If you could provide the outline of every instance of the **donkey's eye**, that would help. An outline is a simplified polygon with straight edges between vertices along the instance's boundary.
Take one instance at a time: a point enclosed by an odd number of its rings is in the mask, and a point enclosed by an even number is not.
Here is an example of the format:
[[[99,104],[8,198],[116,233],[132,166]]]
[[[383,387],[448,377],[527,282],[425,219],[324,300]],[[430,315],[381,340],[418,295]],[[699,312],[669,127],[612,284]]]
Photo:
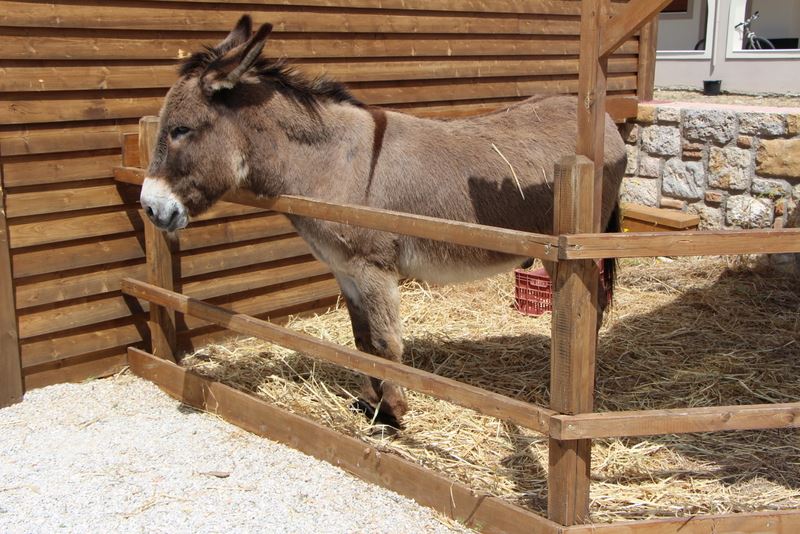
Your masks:
[[[185,126],[179,126],[170,130],[170,139],[175,140],[189,133],[191,129]]]

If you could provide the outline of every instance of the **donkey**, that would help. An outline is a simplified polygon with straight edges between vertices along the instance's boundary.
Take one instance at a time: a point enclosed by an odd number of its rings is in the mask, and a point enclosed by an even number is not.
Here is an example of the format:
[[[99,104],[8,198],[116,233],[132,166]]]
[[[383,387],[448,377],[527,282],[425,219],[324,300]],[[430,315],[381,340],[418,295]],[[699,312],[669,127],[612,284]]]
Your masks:
[[[186,226],[190,218],[204,212],[227,191],[245,187],[264,197],[288,194],[540,233],[553,233],[553,166],[562,156],[576,153],[576,98],[568,96],[536,96],[489,115],[446,121],[425,119],[362,104],[341,84],[322,78],[308,80],[284,62],[260,56],[272,27],[265,23],[253,36],[251,19],[245,15],[221,43],[197,52],[184,61],[161,111],[157,143],[141,192],[141,203],[148,217],[162,230],[174,231]],[[399,362],[403,354],[398,289],[399,279],[414,278],[440,284],[466,281],[509,270],[526,260],[522,257],[289,215],[291,221],[314,255],[329,266],[341,289],[350,317],[357,349]],[[613,228],[619,188],[626,163],[626,148],[612,120],[606,116],[602,221]],[[383,422],[399,427],[408,407],[402,387],[365,376],[362,407]]]

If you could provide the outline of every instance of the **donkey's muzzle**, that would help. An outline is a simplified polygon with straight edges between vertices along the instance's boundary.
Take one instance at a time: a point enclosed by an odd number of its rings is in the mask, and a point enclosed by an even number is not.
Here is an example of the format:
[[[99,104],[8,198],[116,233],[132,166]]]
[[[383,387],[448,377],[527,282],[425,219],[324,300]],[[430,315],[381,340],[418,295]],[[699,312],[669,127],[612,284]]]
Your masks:
[[[165,181],[151,178],[145,178],[140,197],[140,201],[146,215],[159,229],[167,231],[174,231],[185,227],[188,223],[188,214],[186,209],[180,201],[169,188]]]

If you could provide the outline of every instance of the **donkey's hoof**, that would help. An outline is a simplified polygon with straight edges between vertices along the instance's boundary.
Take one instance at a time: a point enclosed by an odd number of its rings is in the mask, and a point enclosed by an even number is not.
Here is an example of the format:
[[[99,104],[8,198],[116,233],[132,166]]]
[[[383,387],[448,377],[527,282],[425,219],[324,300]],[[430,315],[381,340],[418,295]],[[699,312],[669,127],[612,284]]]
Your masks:
[[[385,406],[380,406],[376,416],[376,408],[362,398],[357,398],[350,406],[350,410],[363,414],[368,420],[372,421],[376,424],[388,426],[398,430],[402,430],[403,426],[399,419]]]

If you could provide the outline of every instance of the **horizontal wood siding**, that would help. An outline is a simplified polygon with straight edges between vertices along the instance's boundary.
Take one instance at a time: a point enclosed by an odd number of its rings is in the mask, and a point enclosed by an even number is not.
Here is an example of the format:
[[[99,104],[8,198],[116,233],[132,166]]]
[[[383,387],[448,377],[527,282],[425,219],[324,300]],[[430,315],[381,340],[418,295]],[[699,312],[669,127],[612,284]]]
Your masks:
[[[0,155],[7,197],[8,236],[14,276],[23,370],[28,387],[112,372],[122,365],[125,345],[147,342],[146,305],[121,295],[120,279],[144,276],[143,220],[138,203],[138,188],[113,181],[113,168],[135,163],[137,123],[140,116],[157,114],[166,91],[175,79],[177,62],[202,45],[219,42],[245,10],[259,23],[269,21],[276,26],[265,53],[294,59],[300,70],[312,76],[325,74],[348,83],[355,95],[368,102],[430,117],[457,117],[489,112],[538,92],[573,92],[577,90],[579,3],[569,0],[351,0],[125,1],[78,0],[53,2],[0,0]],[[221,203],[178,235],[176,266],[183,291],[260,316],[282,317],[335,303],[338,290],[324,266],[315,262],[284,216],[250,207]],[[615,97],[636,95],[640,42],[633,36],[609,60],[609,89]],[[195,320],[182,321],[178,340],[187,348],[221,334],[217,328]],[[618,114],[630,114],[630,102],[620,102]]]

